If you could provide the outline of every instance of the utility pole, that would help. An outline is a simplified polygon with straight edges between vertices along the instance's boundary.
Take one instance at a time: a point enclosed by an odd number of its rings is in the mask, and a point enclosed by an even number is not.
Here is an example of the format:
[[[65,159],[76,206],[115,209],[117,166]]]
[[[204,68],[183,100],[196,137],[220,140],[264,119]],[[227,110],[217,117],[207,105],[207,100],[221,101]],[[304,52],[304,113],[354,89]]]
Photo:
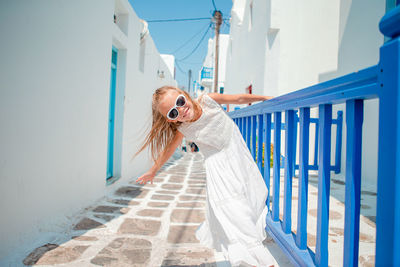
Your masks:
[[[218,71],[219,63],[218,65],[219,59],[219,39],[220,27],[222,23],[222,14],[220,11],[216,10],[215,9],[214,14],[213,14],[216,26],[215,27],[215,62],[214,81],[214,92],[217,93],[218,93]]]
[[[189,69],[188,74],[189,77],[188,82],[188,91],[190,94],[190,87],[191,83],[192,71],[193,70]]]

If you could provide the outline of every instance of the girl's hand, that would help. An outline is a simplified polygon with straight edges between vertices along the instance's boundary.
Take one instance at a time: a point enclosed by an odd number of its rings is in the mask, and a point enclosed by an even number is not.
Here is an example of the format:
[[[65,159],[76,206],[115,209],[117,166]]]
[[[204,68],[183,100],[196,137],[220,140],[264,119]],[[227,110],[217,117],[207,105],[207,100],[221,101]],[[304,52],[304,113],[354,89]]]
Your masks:
[[[145,184],[149,181],[150,181],[152,185],[153,184],[153,180],[155,175],[155,173],[151,171],[149,171],[145,173],[136,180],[136,182],[141,184]]]

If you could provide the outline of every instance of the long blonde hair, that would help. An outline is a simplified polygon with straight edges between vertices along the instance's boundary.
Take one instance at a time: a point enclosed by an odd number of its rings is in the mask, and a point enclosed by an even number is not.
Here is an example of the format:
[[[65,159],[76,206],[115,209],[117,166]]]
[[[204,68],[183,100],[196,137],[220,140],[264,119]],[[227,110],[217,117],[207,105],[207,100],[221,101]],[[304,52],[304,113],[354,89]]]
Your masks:
[[[172,122],[168,122],[166,118],[160,112],[158,106],[159,102],[166,93],[171,90],[174,90],[181,94],[185,95],[188,101],[193,102],[194,114],[199,114],[201,108],[198,102],[193,100],[188,93],[176,87],[172,86],[164,86],[157,89],[153,95],[152,100],[152,125],[151,129],[145,138],[144,143],[135,156],[142,151],[148,146],[150,147],[151,156],[154,162],[160,157],[163,151],[172,141],[176,135],[178,128],[181,123],[176,121]]]

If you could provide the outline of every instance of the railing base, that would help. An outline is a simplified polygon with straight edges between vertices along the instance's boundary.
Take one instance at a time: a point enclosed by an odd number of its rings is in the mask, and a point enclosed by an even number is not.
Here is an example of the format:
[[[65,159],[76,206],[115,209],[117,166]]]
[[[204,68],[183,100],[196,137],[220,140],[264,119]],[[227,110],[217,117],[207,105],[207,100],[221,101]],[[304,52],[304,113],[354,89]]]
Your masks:
[[[282,229],[281,222],[273,221],[270,213],[268,213],[266,218],[266,222],[267,226],[266,229],[267,233],[271,236],[280,247],[287,256],[290,261],[296,266],[315,266],[313,257],[314,253],[308,249],[301,250],[297,246],[295,242],[295,237],[292,233],[288,234],[285,234]]]

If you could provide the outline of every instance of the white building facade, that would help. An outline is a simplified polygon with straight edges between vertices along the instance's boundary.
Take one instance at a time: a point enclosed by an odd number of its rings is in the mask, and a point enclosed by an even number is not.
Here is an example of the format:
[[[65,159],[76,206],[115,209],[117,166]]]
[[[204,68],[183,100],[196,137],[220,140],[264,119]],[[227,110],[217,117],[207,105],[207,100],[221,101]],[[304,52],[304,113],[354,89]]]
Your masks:
[[[205,92],[214,92],[214,88],[215,66],[215,54],[216,48],[215,41],[216,43],[215,37],[208,40],[208,46],[207,55],[205,56],[201,70],[199,72],[199,84],[204,87]],[[218,82],[217,86],[218,88],[217,92],[223,92],[225,85],[226,60],[227,56],[227,50],[229,39],[229,35],[225,34],[220,34],[219,37],[218,77]]]
[[[378,25],[380,20],[385,13],[386,1],[382,0],[357,0],[311,1],[303,0],[299,1],[259,0],[234,0],[231,15],[231,27],[226,66],[225,89],[226,93],[245,93],[247,88],[251,85],[253,94],[260,94],[274,96],[278,96],[357,71],[377,64],[379,59],[379,49],[384,41],[383,35],[379,32]],[[364,118],[362,172],[364,182],[376,185],[377,167],[378,100],[365,101]],[[344,110],[341,171],[343,175],[345,164],[345,136],[346,130],[344,105],[336,105],[333,109],[334,118],[337,110]],[[312,109],[312,117],[317,117],[318,113],[316,109]],[[332,149],[334,154],[335,140],[333,140]],[[313,143],[310,142],[310,151],[313,151]]]
[[[25,254],[37,245],[49,240],[59,232],[69,227],[82,208],[89,206],[105,194],[113,192],[117,186],[142,174],[152,165],[147,151],[131,160],[144,138],[146,131],[151,124],[151,98],[155,89],[164,85],[177,85],[172,72],[174,68],[172,56],[160,56],[145,25],[137,16],[127,0],[54,1],[50,0],[34,1],[9,1],[0,2],[1,63],[0,86],[1,133],[0,172],[0,263],[12,254],[21,253]]]

